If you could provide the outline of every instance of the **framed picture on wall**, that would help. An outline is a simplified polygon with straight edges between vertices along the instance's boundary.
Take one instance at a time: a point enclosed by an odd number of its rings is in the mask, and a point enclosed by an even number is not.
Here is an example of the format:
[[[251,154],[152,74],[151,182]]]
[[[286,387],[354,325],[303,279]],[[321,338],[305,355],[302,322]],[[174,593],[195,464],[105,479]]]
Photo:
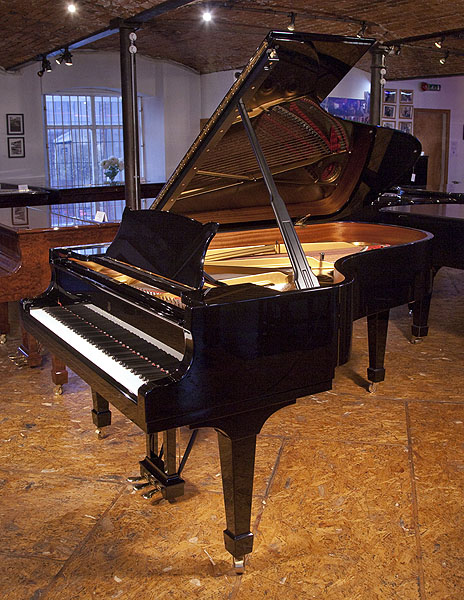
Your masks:
[[[396,117],[396,106],[394,105],[388,104],[384,104],[383,109],[383,117],[389,119],[395,119]]]
[[[399,127],[400,131],[405,133],[412,134],[413,132],[413,122],[411,121],[399,121]]]
[[[25,152],[24,137],[11,137],[7,138],[8,148],[8,158],[25,158]]]
[[[24,114],[6,114],[7,130],[7,135],[24,135]]]
[[[397,90],[388,89],[384,89],[384,103],[392,104],[396,104],[397,98]]]
[[[413,102],[413,90],[400,90],[400,95],[399,102],[402,104],[412,104]]]
[[[22,207],[11,207],[11,221],[13,226],[28,226],[28,211],[27,207],[20,206]]]
[[[406,105],[400,105],[399,110],[399,118],[404,119],[412,119],[413,115],[413,107],[414,106],[405,104]]]
[[[382,127],[394,129],[396,128],[396,124],[395,121],[385,120],[383,120],[382,123]]]

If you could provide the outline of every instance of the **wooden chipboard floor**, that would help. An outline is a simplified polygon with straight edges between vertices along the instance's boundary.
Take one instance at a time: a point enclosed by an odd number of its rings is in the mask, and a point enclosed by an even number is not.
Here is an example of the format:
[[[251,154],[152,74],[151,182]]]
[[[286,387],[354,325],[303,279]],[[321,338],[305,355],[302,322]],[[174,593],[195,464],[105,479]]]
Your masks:
[[[174,503],[143,500],[125,480],[138,471],[137,461],[144,457],[144,435],[115,410],[106,439],[97,440],[90,416],[90,388],[73,374],[62,396],[53,396],[48,357],[40,369],[17,368],[9,358],[19,343],[16,331],[0,349],[0,600],[156,600],[192,598],[242,600],[272,600],[341,599],[462,600],[464,592],[464,271],[441,269],[436,279],[428,337],[420,344],[408,344],[410,320],[405,306],[392,311],[386,359],[387,377],[374,396],[366,391],[367,342],[365,320],[356,323],[351,362],[337,370],[332,391],[305,398],[271,417],[259,435],[252,520],[256,543],[244,576],[235,576],[223,545],[224,513],[215,431],[203,429],[185,469],[186,495]],[[180,437],[185,442],[189,432],[181,430]]]

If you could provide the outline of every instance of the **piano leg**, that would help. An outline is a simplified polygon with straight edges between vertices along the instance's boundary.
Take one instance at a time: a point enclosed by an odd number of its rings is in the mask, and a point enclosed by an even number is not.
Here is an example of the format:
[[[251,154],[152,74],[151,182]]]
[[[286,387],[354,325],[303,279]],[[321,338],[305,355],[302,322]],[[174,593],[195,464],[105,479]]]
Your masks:
[[[27,332],[21,324],[22,338],[22,342],[18,349],[18,350],[26,359],[29,367],[36,367],[42,365],[42,358],[40,354],[40,347],[39,343],[36,338]]]
[[[6,343],[6,337],[10,330],[9,328],[8,313],[8,302],[1,302],[0,305],[0,344]]]
[[[98,393],[92,390],[92,399],[93,403],[92,416],[93,423],[97,426],[96,433],[99,438],[103,438],[102,428],[111,424],[111,412],[109,409],[109,402]]]
[[[55,385],[55,395],[62,395],[62,386],[68,382],[68,374],[66,366],[64,362],[55,355],[52,355],[52,363],[51,372],[52,380]]]
[[[253,541],[253,535],[250,530],[250,526],[254,469],[256,442],[256,435],[250,435],[246,437],[230,437],[218,430],[218,440],[220,456],[226,520],[227,528],[224,532],[225,547],[233,555],[235,571],[239,574],[243,572],[245,556],[252,551]]]
[[[375,392],[377,383],[384,381],[385,375],[384,361],[389,317],[389,309],[378,313],[367,315],[369,356],[369,366],[367,370],[367,376],[370,383],[369,388],[369,392]]]
[[[412,306],[413,322],[411,329],[412,335],[412,343],[420,342],[422,337],[425,337],[428,333],[428,321],[431,299],[431,294],[428,294],[419,301],[414,302]]]

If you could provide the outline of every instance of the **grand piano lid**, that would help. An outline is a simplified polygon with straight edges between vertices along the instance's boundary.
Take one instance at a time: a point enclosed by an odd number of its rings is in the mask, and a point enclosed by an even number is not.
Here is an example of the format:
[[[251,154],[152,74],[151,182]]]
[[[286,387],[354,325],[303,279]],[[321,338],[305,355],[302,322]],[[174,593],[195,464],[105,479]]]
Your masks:
[[[394,183],[396,177],[411,166],[420,152],[420,145],[413,137],[396,131],[343,120],[332,116],[319,106],[322,101],[374,43],[372,39],[286,32],[270,32],[235,82],[153,203],[151,208],[168,210],[204,221],[217,221],[221,223],[244,223],[274,220],[268,192],[238,112],[238,103],[243,101],[278,189],[292,218],[327,220],[354,215],[370,197],[374,197]]]

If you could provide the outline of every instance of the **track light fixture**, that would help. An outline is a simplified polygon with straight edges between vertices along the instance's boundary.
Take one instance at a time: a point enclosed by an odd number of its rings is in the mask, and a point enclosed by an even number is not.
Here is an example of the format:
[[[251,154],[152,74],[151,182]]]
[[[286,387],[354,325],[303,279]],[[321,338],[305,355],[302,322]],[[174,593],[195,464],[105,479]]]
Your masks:
[[[61,55],[57,56],[55,60],[57,64],[61,64],[63,61],[66,66],[72,66],[72,55],[68,48],[65,48],[62,53]]]
[[[295,26],[296,14],[293,12],[289,13],[290,21],[288,25],[287,26],[288,31],[293,31],[295,30]]]
[[[37,73],[38,77],[42,77],[45,72],[51,72],[52,70],[51,64],[49,60],[48,60],[46,56],[43,56],[42,59],[41,64],[41,68]]]
[[[441,38],[435,41],[434,44],[437,48],[441,49],[443,45],[444,41],[444,37],[441,37]]]
[[[357,39],[358,38],[362,38],[365,37],[367,28],[367,25],[365,21],[363,21],[359,30],[356,34]]]
[[[448,50],[445,55],[439,59],[439,63],[442,65],[444,65],[448,59],[450,54]]]
[[[206,10],[202,13],[202,17],[205,22],[211,22],[212,20],[212,14],[210,10]]]

